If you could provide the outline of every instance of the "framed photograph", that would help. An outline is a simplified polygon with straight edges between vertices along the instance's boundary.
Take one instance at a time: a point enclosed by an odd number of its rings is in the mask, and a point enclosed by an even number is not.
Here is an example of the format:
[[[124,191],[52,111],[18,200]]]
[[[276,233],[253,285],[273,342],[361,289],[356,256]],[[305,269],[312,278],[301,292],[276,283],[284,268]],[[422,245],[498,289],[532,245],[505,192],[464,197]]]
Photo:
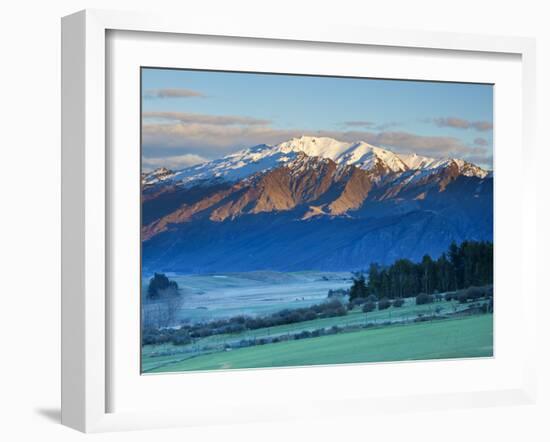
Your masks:
[[[534,303],[535,200],[530,169],[534,161],[534,43],[531,39],[329,27],[210,23],[105,11],[85,11],[63,18],[63,39],[62,422],[85,432],[359,414],[416,408],[433,409],[529,403],[535,398],[534,321],[526,308]]]

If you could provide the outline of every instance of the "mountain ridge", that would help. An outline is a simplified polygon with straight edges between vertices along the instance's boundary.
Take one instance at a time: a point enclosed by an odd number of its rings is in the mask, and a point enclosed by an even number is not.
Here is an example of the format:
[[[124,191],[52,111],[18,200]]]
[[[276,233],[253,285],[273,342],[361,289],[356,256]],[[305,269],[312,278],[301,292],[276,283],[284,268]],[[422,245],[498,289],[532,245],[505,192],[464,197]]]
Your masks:
[[[149,184],[142,186],[142,256],[144,269],[151,271],[200,272],[264,270],[349,270],[366,268],[370,260],[390,262],[398,258],[418,259],[425,253],[436,255],[446,249],[451,241],[492,239],[493,178],[491,173],[471,163],[457,159],[436,159],[414,155],[400,155],[363,143],[341,143],[331,139],[312,140],[301,137],[275,146],[259,145],[202,165],[176,172],[165,169],[156,171]]]
[[[304,153],[309,156],[331,159],[337,164],[354,165],[364,170],[372,170],[377,168],[387,174],[404,172],[410,170],[433,170],[454,162],[469,173],[479,177],[484,177],[490,172],[474,164],[457,158],[447,158],[441,159],[411,154],[397,154],[389,150],[369,144],[363,141],[349,142],[343,142],[327,137],[300,136],[275,145],[260,144],[225,156],[221,158],[185,168],[177,171],[172,171],[166,168],[158,168],[142,176],[142,183],[145,187],[169,182],[184,185],[215,180],[222,180],[234,182],[252,175],[272,169],[292,160],[300,153]]]

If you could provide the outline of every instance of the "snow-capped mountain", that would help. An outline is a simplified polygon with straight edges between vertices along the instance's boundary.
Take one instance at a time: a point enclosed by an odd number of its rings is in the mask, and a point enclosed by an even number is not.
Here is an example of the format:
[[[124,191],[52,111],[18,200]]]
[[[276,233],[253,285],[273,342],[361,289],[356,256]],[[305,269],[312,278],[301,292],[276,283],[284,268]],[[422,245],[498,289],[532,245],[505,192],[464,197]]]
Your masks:
[[[147,173],[142,173],[141,179],[143,184],[152,185],[159,183],[172,179],[174,175],[173,171],[165,167],[161,167]]]
[[[422,156],[415,154],[398,154],[399,158],[406,164],[409,170],[433,170],[449,166],[454,163],[459,169],[460,174],[466,176],[475,176],[480,178],[484,178],[488,175],[488,171],[472,163],[467,162],[461,159],[451,158],[443,159],[439,159]]]
[[[181,185],[192,184],[213,180],[218,181],[234,182],[258,173],[262,173],[293,161],[301,152],[311,157],[318,157],[332,160],[338,165],[346,166],[353,165],[374,175],[379,179],[388,175],[402,173],[410,170],[433,171],[451,165],[454,161],[460,170],[460,174],[484,178],[488,172],[477,166],[459,159],[438,159],[421,156],[415,154],[409,155],[395,154],[389,150],[374,146],[362,141],[354,142],[344,142],[326,137],[301,136],[275,145],[260,145],[245,149],[215,160],[173,172],[163,168],[147,174],[143,177],[143,185],[148,186],[164,182],[177,183]]]
[[[374,146],[362,141],[351,143],[338,141],[334,139],[326,137],[315,137],[304,136],[281,143],[273,148],[284,153],[293,153],[302,152],[309,156],[332,159],[336,164],[350,165],[354,165],[364,170],[373,170],[380,166],[386,172],[402,172],[408,169],[405,163],[395,154],[387,150]]]
[[[460,159],[437,159],[415,155],[401,155],[363,142],[345,143],[328,138],[300,137],[274,146],[260,145],[196,166],[177,171],[160,169],[142,176],[142,263],[148,271],[200,272],[268,270],[296,271],[313,269],[332,270],[366,269],[370,261],[391,262],[398,258],[420,259],[425,252],[436,258],[453,241],[461,242],[466,239],[493,240],[493,173]]]
[[[398,154],[399,158],[405,163],[408,169],[428,169],[437,167],[443,164],[447,160],[443,159],[437,159],[429,157],[423,156],[414,153],[412,154]]]

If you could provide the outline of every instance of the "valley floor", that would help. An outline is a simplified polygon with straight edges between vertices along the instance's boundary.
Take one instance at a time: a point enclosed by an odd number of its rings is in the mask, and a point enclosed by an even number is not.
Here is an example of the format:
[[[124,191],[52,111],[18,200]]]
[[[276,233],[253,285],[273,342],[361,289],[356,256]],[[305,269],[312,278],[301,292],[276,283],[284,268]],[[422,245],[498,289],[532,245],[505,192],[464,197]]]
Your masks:
[[[491,357],[493,353],[493,314],[480,314],[477,315],[421,322],[395,324],[300,340],[294,340],[231,350],[183,356],[176,353],[163,356],[155,353],[158,349],[144,347],[142,366],[144,373],[174,372],[204,370],[317,365],[332,364],[379,362],[478,357]]]

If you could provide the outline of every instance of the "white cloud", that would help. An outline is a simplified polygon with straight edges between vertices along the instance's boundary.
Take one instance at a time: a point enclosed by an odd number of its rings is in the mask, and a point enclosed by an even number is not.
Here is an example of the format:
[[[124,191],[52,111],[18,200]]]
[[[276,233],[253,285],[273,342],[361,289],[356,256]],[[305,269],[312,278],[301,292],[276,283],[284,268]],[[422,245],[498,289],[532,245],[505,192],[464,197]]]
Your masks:
[[[228,115],[216,115],[202,114],[183,112],[177,112],[166,111],[162,112],[142,112],[142,119],[150,119],[174,121],[181,123],[190,123],[216,125],[224,126],[231,125],[266,125],[271,123],[271,121],[263,119],[259,119],[251,117]]]
[[[345,127],[346,126],[354,127],[369,128],[373,128],[377,125],[373,122],[364,120],[355,120],[353,121],[348,121],[344,122]]]
[[[395,121],[386,122],[386,123],[377,124],[371,121],[365,120],[356,120],[352,121],[347,121],[343,123],[344,126],[353,127],[372,130],[384,130],[388,129],[392,127],[401,126],[399,125],[403,124]]]
[[[435,118],[432,120],[435,125],[439,127],[447,127],[459,129],[473,129],[484,132],[487,131],[492,130],[493,126],[492,122],[486,121],[471,121],[460,118],[454,117],[442,117],[440,118]]]
[[[147,112],[143,114],[145,121],[142,128],[143,147],[147,149],[150,165],[153,157],[159,166],[161,161],[168,161],[160,157],[171,158],[172,164],[179,164],[180,168],[191,164],[191,161],[199,162],[205,158],[217,158],[242,148],[262,144],[276,144],[301,135],[326,136],[347,142],[362,141],[400,153],[413,153],[440,158],[455,157],[470,160],[483,158],[486,164],[492,162],[492,151],[477,140],[471,147],[458,138],[450,136],[428,136],[402,131],[390,131],[378,126],[364,130],[318,131],[299,129],[281,129],[272,127],[269,120],[236,115],[221,116],[180,112]],[[369,122],[363,121],[354,121],[347,125],[360,127],[361,123],[368,127]],[[450,123],[458,127],[475,123],[454,121]],[[169,150],[187,154],[170,157]],[[193,157],[197,152],[201,154]]]
[[[144,92],[144,98],[148,99],[159,98],[203,98],[206,96],[200,92],[188,89],[180,88],[168,88],[166,89],[149,89]]]
[[[488,141],[484,138],[479,137],[474,139],[474,144],[478,146],[488,146]]]
[[[195,154],[183,154],[183,155],[160,157],[155,157],[151,158],[147,157],[143,158],[142,165],[144,170],[148,170],[155,169],[161,167],[165,167],[171,169],[180,169],[202,163],[208,161],[207,159],[199,155]]]

